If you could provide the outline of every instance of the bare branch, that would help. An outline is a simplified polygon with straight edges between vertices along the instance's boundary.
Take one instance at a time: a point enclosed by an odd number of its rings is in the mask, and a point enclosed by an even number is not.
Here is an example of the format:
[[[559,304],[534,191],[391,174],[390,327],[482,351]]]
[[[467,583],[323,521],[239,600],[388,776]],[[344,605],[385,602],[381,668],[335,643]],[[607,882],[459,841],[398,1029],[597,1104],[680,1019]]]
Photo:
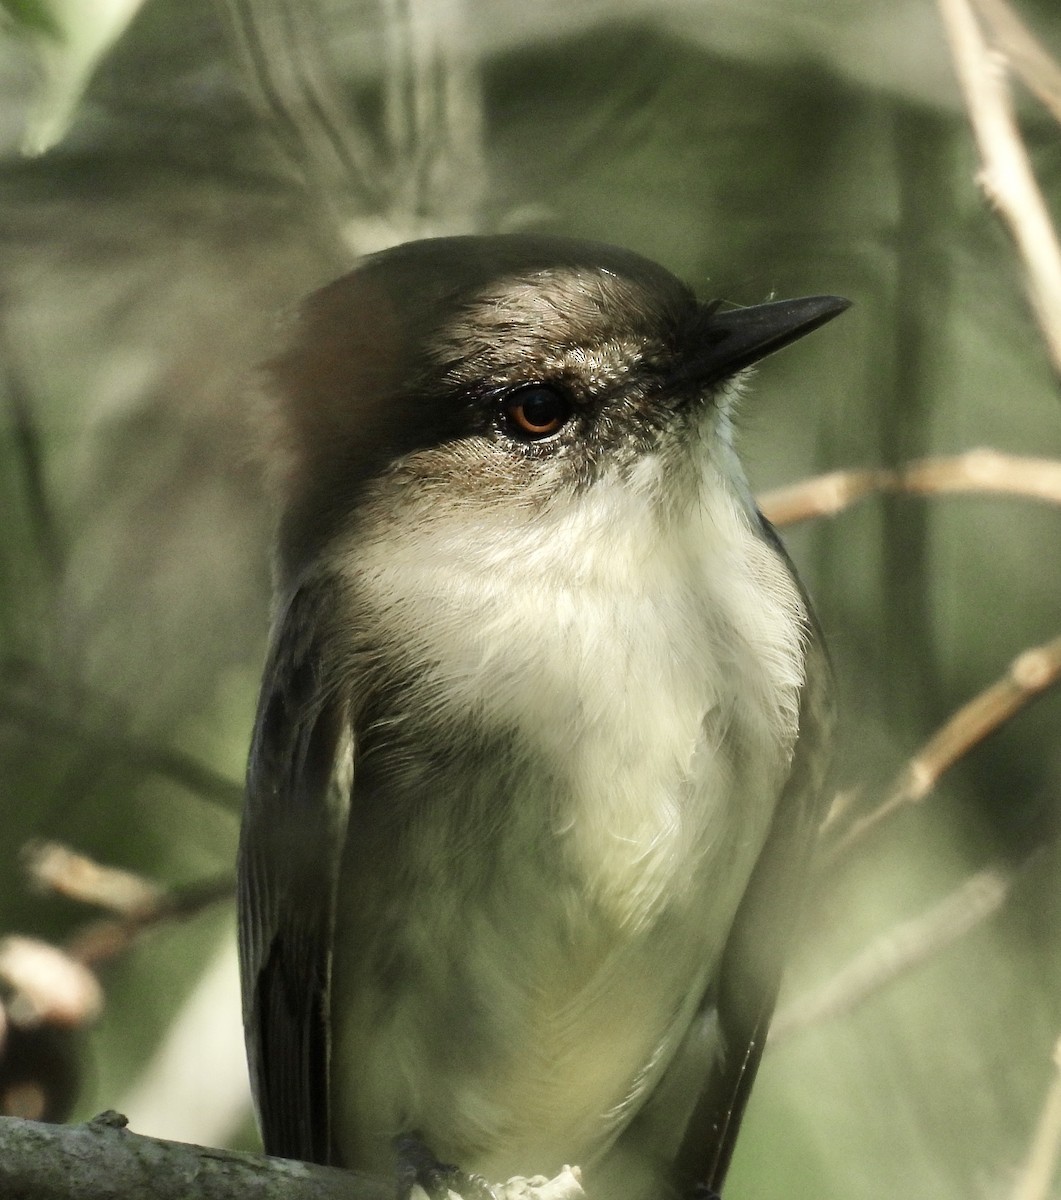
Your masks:
[[[975,7],[990,29],[993,41],[1006,57],[1007,61],[1027,88],[1031,91],[1056,119],[1061,123],[1061,67],[1044,49],[1006,0],[974,0]]]
[[[185,1200],[191,1192],[200,1200],[230,1200],[251,1195],[262,1200],[394,1200],[394,1182],[347,1171],[151,1139],[129,1132],[118,1114],[108,1113],[80,1126],[49,1125],[9,1118],[0,1119],[0,1196],[31,1196],[36,1200],[108,1200],[149,1196],[154,1200]]]
[[[0,1195],[47,1200],[133,1200],[149,1195],[153,1200],[185,1200],[191,1193],[199,1200],[239,1200],[252,1195],[258,1200],[393,1200],[397,1180],[328,1167],[149,1138],[127,1131],[122,1115],[108,1111],[86,1124],[75,1126],[53,1125],[0,1117]],[[541,1177],[512,1179],[494,1189],[502,1200],[584,1200],[578,1167],[566,1167],[551,1181]]]
[[[894,483],[895,473],[884,469],[851,470],[835,471],[771,490],[757,496],[758,505],[763,514],[774,526],[783,527],[822,517],[833,517],[864,498],[889,490]]]
[[[233,31],[246,68],[282,146],[344,248],[358,256],[410,238],[481,229],[487,164],[483,147],[483,105],[478,65],[472,53],[463,0],[391,0],[383,5],[382,133],[358,101],[329,35],[328,9],[317,0],[226,0]]]
[[[37,888],[86,904],[97,906],[119,914],[128,914],[158,903],[161,891],[158,886],[137,874],[101,864],[56,842],[32,841],[22,849],[22,863]]]
[[[231,898],[235,890],[234,880],[227,876],[160,893],[155,901],[119,918],[110,918],[91,923],[70,938],[67,944],[68,952],[79,961],[94,967],[112,959],[124,952],[147,931],[162,923],[193,918],[209,906]]]
[[[1048,1089],[1032,1141],[1028,1156],[1010,1200],[1048,1200],[1051,1183],[1056,1173],[1061,1145],[1061,1039],[1054,1045],[1053,1058],[1055,1073]]]
[[[1025,651],[1015,658],[1004,675],[955,712],[907,763],[893,782],[884,799],[875,809],[851,825],[828,849],[824,861],[830,862],[844,854],[869,831],[902,807],[920,802],[932,791],[941,776],[973,747],[1006,722],[1061,678],[1061,635],[1044,644]],[[835,805],[822,827],[827,830],[836,825],[839,810]]]
[[[73,935],[64,948],[24,936],[8,936],[0,941],[0,1113],[49,1120],[64,1120],[72,1107],[80,1071],[80,1053],[70,1034],[93,1024],[103,1007],[103,991],[94,969],[128,949],[146,930],[163,922],[195,916],[210,904],[232,897],[233,880],[213,881],[168,893],[129,873],[102,867],[59,846],[36,846],[29,858],[39,884],[77,900],[102,904],[120,912],[120,916],[92,922]]]
[[[231,898],[236,887],[231,876],[198,882],[182,888],[166,889],[132,873],[103,865],[58,843],[30,842],[23,852],[24,861],[36,885],[77,901],[109,909],[118,915],[87,924],[68,939],[65,953],[81,964],[94,967],[127,950],[144,932],[159,924],[192,918],[214,904]]]
[[[1061,250],[1045,203],[1037,184],[1020,134],[999,55],[991,52],[967,0],[938,0],[964,99],[981,157],[980,186],[1008,228],[1024,265],[1026,289],[1055,371],[1061,377]]]
[[[384,169],[365,120],[335,72],[319,3],[303,3],[296,14],[286,0],[225,0],[235,43],[264,112],[271,118],[271,130],[335,234],[353,216],[364,216],[378,211],[385,203]]]
[[[916,460],[894,470],[880,469],[837,471],[763,493],[758,499],[761,510],[774,526],[783,527],[811,519],[834,516],[861,500],[882,493],[903,493],[917,495],[984,493],[1012,496],[1061,505],[1061,461],[1005,454],[986,448],[978,448],[959,455]]]
[[[771,1044],[819,1023],[850,1013],[867,999],[968,933],[1000,909],[1007,899],[1018,875],[1033,855],[1017,868],[994,866],[976,873],[924,912],[885,931],[856,955],[819,988],[792,1001],[775,1018],[769,1035]]]

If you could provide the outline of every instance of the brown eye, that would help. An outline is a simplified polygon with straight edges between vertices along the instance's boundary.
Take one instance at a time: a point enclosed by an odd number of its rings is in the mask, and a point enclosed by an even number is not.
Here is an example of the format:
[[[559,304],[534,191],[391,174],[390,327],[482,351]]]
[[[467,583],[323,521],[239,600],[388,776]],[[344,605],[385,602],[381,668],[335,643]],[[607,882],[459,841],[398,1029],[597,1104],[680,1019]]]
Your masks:
[[[540,385],[533,385],[516,390],[502,401],[502,410],[510,432],[521,439],[540,440],[557,432],[569,419],[572,409],[571,403],[564,394],[553,388]]]

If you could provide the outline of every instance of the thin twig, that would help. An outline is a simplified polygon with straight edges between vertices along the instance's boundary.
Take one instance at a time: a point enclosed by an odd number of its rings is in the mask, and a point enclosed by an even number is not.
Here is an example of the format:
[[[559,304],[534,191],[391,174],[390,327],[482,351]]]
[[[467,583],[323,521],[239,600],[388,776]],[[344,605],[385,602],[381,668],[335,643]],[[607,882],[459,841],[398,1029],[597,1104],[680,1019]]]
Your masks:
[[[481,230],[486,182],[483,103],[480,75],[467,32],[467,15],[464,0],[388,0],[383,6],[386,57],[383,84],[383,109],[388,158],[392,168],[391,223],[418,236]]]
[[[197,883],[188,887],[167,891],[131,873],[103,866],[56,843],[31,843],[22,856],[37,885],[74,900],[108,907],[120,915],[87,923],[60,947],[32,938],[9,936],[0,941],[0,981],[5,985],[1,1015],[19,1028],[32,1028],[44,1023],[54,1027],[79,1027],[91,1024],[102,1010],[103,994],[95,969],[129,949],[145,932],[161,923],[192,918],[213,904],[230,899],[235,889],[231,877]]]
[[[915,460],[895,470],[879,469],[836,471],[763,493],[758,499],[760,508],[773,525],[783,527],[816,518],[835,516],[864,498],[887,492],[920,495],[987,493],[1022,498],[1061,505],[1061,461],[1005,454],[986,448],[978,448],[959,455]]]
[[[1061,249],[1045,203],[1037,184],[1020,134],[999,55],[990,51],[977,19],[966,0],[938,0],[964,99],[981,157],[980,186],[1010,231],[1024,265],[1026,289],[1055,371],[1061,377]]]
[[[1038,853],[1038,849],[1016,868],[995,866],[977,872],[928,909],[880,934],[820,987],[788,1004],[775,1018],[770,1033],[771,1044],[819,1023],[850,1013],[864,1001],[967,934],[1002,907],[1011,892],[1018,875]]]
[[[1047,1200],[1051,1183],[1057,1171],[1058,1159],[1061,1152],[1061,1038],[1055,1044],[1052,1056],[1055,1072],[1048,1089],[1026,1161],[1009,1200]]]
[[[88,923],[68,938],[62,952],[81,964],[96,966],[121,954],[149,929],[165,922],[184,920],[198,916],[204,909],[232,897],[235,890],[234,880],[228,875],[177,888],[165,889],[135,874],[101,864],[58,843],[30,842],[23,850],[23,862],[37,886],[76,901],[110,909],[115,915]]]
[[[385,203],[382,165],[363,114],[358,109],[352,90],[347,94],[330,58],[319,3],[302,4],[296,14],[285,0],[226,0],[232,31],[247,74],[267,115],[271,118],[271,131],[319,207],[331,233],[340,235],[347,221],[376,213]]]
[[[328,35],[327,9],[317,0],[226,0],[236,43],[280,143],[345,249],[359,255],[417,236],[481,229],[486,176],[480,73],[468,34],[464,0],[390,0],[382,5],[381,132],[344,77]]]
[[[66,951],[76,960],[92,968],[115,958],[127,950],[146,932],[163,923],[194,918],[208,907],[231,898],[235,891],[234,879],[227,876],[161,892],[155,900],[116,918],[107,918],[88,924],[67,940]]]
[[[974,4],[980,15],[990,28],[993,41],[1004,54],[1009,64],[1024,84],[1060,123],[1061,121],[1061,67],[1044,49],[1006,0],[974,0]]]
[[[59,843],[35,840],[24,846],[21,855],[24,868],[38,888],[77,902],[102,908],[121,916],[137,913],[158,903],[163,893],[159,886],[135,873],[100,864],[86,855],[78,853]]]
[[[831,862],[843,855],[872,829],[901,808],[918,803],[931,792],[942,775],[977,744],[1000,727],[1061,678],[1061,635],[1042,645],[1026,650],[1013,660],[1005,674],[954,713],[904,766],[877,807],[847,828],[825,851],[824,861]],[[822,828],[828,830],[835,826],[839,815],[834,806]]]

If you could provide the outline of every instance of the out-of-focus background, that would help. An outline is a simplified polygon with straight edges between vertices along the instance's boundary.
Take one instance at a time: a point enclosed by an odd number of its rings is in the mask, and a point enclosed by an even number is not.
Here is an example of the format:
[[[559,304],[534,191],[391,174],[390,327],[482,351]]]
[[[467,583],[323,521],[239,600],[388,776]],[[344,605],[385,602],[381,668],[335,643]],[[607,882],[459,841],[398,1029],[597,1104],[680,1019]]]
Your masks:
[[[29,885],[23,848],[32,839],[52,840],[181,895],[232,873],[241,779],[268,619],[270,521],[245,420],[253,365],[278,344],[283,311],[369,250],[426,233],[542,229],[618,242],[659,260],[707,295],[742,303],[824,291],[856,301],[844,318],[762,366],[743,410],[743,457],[760,490],[838,468],[884,466],[981,447],[1061,459],[1061,396],[1026,300],[1020,259],[976,188],[977,156],[937,7],[928,0],[1,0],[0,39],[0,931],[63,944],[98,914],[80,901]],[[868,994],[779,1037],[767,1053],[731,1174],[729,1200],[1007,1196],[1021,1167],[1052,1075],[1051,1050],[1061,1030],[1061,858],[1055,836],[1061,789],[1061,697],[1050,692],[959,762],[924,803],[881,825],[822,871],[782,1008],[823,984],[860,952],[870,957]],[[786,535],[817,606],[836,664],[843,736],[839,777],[864,812],[945,717],[1003,673],[1016,654],[1059,634],[1061,512],[1056,505],[989,495],[876,498]],[[31,1113],[46,1057],[49,1096],[81,1115],[118,1107],[141,1133],[253,1147],[238,1023],[231,902],[223,899],[180,921],[161,922],[127,949],[96,953],[103,1011],[86,1029],[22,1030],[26,1053],[0,1082]],[[1019,91],[1020,124],[1042,188],[1061,219],[1061,125]],[[1044,49],[1061,58],[1061,13],[1054,0],[1019,0],[1020,14]],[[887,964],[905,951],[918,963],[889,980]]]

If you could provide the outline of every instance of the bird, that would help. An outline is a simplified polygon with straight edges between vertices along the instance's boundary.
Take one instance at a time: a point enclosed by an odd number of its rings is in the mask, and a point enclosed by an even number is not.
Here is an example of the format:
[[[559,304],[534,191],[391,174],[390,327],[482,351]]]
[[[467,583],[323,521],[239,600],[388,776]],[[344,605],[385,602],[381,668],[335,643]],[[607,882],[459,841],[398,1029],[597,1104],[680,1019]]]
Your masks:
[[[720,1193],[774,1003],[819,823],[832,726],[829,660],[806,594],[775,533],[757,509],[735,448],[735,409],[755,363],[839,315],[849,301],[825,295],[741,307],[703,300],[668,270],[624,248],[530,232],[417,240],[373,254],[302,302],[261,374],[255,426],[276,511],[274,615],[250,752],[238,860],[239,952],[248,1061],[264,1148],[271,1155],[386,1173],[401,1137],[414,1136],[436,1161],[492,1181],[579,1164],[591,1193],[627,1200]]]

